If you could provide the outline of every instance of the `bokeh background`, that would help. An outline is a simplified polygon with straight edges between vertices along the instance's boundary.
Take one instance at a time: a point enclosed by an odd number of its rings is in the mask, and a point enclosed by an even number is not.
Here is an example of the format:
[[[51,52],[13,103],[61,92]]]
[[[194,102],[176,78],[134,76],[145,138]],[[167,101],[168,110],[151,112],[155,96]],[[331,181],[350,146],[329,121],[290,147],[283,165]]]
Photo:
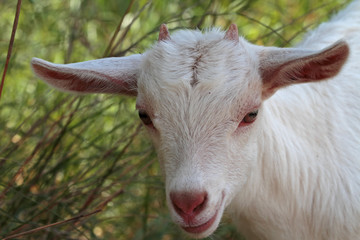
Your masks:
[[[158,239],[163,240],[188,239],[170,220],[165,200],[163,181],[154,150],[137,116],[134,98],[110,95],[77,96],[58,92],[37,79],[32,73],[29,64],[33,56],[59,63],[67,63],[113,56],[122,56],[143,52],[156,41],[160,24],[165,22],[171,32],[184,28],[205,29],[215,26],[226,30],[230,23],[237,23],[240,34],[252,42],[260,45],[285,47],[294,45],[301,40],[305,33],[323,22],[349,2],[342,0],[198,0],[136,0],[23,0],[13,51],[0,103],[0,239],[55,223],[63,223],[11,239]],[[17,1],[13,0],[0,0],[0,70],[4,69],[5,62]],[[222,223],[211,239],[242,239],[226,215]]]

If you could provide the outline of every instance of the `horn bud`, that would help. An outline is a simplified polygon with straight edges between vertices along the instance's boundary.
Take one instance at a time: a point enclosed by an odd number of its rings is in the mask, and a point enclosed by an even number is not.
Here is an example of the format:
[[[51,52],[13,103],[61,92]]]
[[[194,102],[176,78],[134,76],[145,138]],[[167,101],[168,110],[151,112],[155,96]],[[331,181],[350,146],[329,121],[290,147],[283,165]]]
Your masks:
[[[170,36],[167,26],[164,24],[163,23],[160,27],[159,36],[158,40],[159,42],[162,41],[170,40]]]
[[[239,42],[239,38],[238,29],[236,24],[231,24],[229,27],[229,28],[226,33],[224,39],[232,41]]]

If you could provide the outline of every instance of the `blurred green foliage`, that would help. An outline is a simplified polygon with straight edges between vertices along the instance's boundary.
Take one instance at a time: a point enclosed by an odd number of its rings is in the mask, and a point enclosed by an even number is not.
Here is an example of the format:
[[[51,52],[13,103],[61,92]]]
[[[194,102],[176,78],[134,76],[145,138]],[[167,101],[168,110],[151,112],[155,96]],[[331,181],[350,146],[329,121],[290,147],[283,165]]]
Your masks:
[[[102,211],[93,215],[26,235],[24,239],[186,239],[185,235],[171,222],[166,205],[161,174],[154,151],[137,118],[134,108],[135,99],[118,96],[99,95],[89,96],[75,96],[53,90],[33,76],[29,63],[34,56],[58,63],[73,62],[111,56],[121,56],[145,51],[157,39],[160,23],[167,23],[171,32],[181,28],[204,29],[214,26],[225,29],[232,21],[238,25],[240,34],[254,43],[265,45],[288,46],[300,41],[305,32],[317,26],[345,4],[344,0],[307,0],[303,1],[283,0],[266,1],[248,0],[172,0],[24,0],[12,56],[0,105],[0,238],[92,212],[102,206]],[[0,65],[3,70],[16,7],[16,0],[1,0],[0,5]],[[224,223],[210,239],[241,239],[225,215]]]

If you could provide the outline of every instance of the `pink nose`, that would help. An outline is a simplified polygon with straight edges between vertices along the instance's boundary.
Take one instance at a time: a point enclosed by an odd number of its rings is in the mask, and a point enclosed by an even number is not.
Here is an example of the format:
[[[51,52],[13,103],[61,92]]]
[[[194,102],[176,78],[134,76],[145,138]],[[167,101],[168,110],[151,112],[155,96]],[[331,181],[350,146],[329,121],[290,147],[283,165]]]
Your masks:
[[[170,194],[170,198],[174,207],[174,208],[178,214],[182,217],[184,221],[188,223],[192,221],[205,207],[207,199],[207,193],[205,192],[171,192]]]

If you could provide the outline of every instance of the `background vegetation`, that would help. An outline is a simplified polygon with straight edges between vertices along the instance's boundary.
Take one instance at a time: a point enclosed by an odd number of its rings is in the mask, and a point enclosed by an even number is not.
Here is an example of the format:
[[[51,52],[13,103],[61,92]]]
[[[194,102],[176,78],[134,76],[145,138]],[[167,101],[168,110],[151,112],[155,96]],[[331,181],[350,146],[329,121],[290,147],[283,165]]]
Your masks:
[[[265,45],[288,46],[297,43],[305,32],[328,19],[331,14],[349,1],[341,0],[306,0],[302,1],[288,0],[233,0],[152,0],[23,0],[17,35],[0,105],[0,239],[54,223],[61,224],[18,237],[24,239],[187,239],[171,221],[166,206],[161,174],[154,151],[142,128],[134,110],[135,99],[107,95],[75,96],[54,91],[33,76],[29,63],[34,56],[58,63],[74,62],[110,56],[120,56],[143,52],[157,39],[159,24],[167,23],[170,31],[183,28],[205,28],[216,26],[225,29],[233,22],[238,24],[240,33],[252,42]],[[0,5],[0,66],[3,70],[16,7],[16,0],[1,0]],[[225,216],[224,222],[210,239],[241,239]]]

